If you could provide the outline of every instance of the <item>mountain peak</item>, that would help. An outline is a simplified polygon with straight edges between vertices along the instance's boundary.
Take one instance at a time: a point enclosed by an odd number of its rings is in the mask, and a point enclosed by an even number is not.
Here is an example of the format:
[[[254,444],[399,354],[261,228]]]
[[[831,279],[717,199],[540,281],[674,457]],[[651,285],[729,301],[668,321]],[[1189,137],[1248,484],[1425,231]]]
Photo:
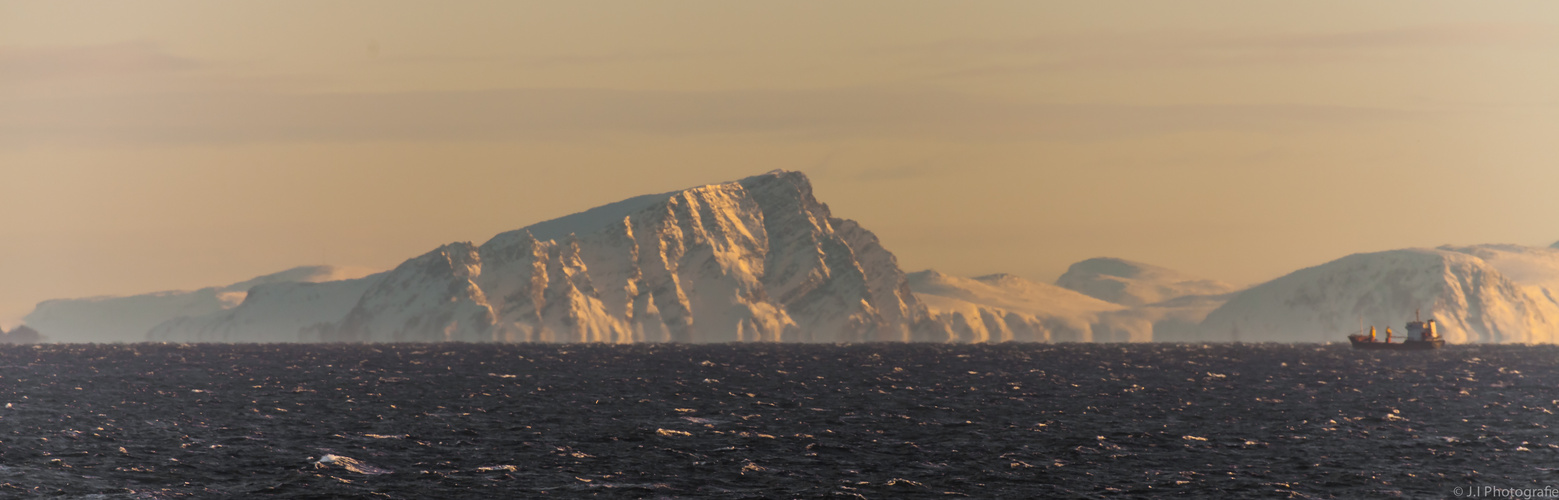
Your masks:
[[[735,182],[743,184],[747,184],[764,179],[780,179],[800,185],[804,184],[810,189],[811,183],[809,178],[803,172],[790,170],[776,169],[757,175],[748,177]]]
[[[255,331],[250,312],[264,311],[271,316],[320,318],[333,313],[334,319],[311,325],[269,320],[279,332],[267,338],[355,342],[395,341],[658,342],[945,340],[911,292],[894,256],[869,232],[853,221],[833,217],[826,205],[815,199],[809,179],[802,172],[778,170],[738,180],[631,198],[498,234],[478,247],[456,242],[411,259],[372,280],[322,287],[265,288],[257,302],[225,315],[156,329],[157,340],[235,340],[224,332]]]
[[[940,279],[946,275],[934,269],[926,269],[924,270],[908,273],[907,273],[906,277],[912,281],[919,280],[931,280]]]
[[[1069,266],[1068,273],[1090,274],[1135,279],[1147,274],[1168,273],[1175,273],[1165,268],[1119,258],[1109,257],[1095,257],[1078,262]]]
[[[811,183],[805,174],[799,171],[777,169],[766,173],[731,182],[701,185],[674,191],[637,196],[592,208],[584,211],[529,225],[523,228],[498,234],[484,244],[502,245],[512,240],[523,239],[522,232],[539,241],[562,240],[570,234],[583,236],[620,223],[626,218],[644,210],[662,205],[676,196],[694,191],[734,186],[748,186],[776,181],[784,181],[796,186],[810,197]]]
[[[39,332],[25,325],[19,325],[8,333],[0,329],[0,344],[34,344],[42,341],[43,337]]]

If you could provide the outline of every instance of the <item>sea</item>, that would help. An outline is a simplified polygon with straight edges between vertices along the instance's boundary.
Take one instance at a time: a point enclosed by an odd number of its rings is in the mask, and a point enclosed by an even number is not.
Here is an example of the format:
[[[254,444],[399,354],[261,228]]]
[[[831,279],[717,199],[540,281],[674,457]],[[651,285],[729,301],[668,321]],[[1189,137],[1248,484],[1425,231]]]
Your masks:
[[[1339,344],[1020,344],[964,345],[885,343],[844,345],[157,344],[0,346],[0,496],[124,499],[225,498],[1030,498],[1511,498],[1559,496],[1559,372],[1559,346],[1455,345],[1435,352],[1361,352]]]

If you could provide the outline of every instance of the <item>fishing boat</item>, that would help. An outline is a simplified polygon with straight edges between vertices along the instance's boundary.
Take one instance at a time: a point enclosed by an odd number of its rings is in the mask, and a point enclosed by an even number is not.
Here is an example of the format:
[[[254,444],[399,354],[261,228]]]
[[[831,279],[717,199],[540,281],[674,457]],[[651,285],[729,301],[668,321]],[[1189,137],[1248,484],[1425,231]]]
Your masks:
[[[1377,338],[1377,333],[1374,326],[1370,327],[1368,334],[1360,333],[1347,336],[1353,347],[1357,349],[1398,350],[1429,350],[1442,348],[1446,342],[1439,334],[1435,320],[1420,321],[1415,314],[1415,320],[1407,323],[1407,334],[1401,342],[1392,342],[1393,331],[1387,326],[1384,339]]]

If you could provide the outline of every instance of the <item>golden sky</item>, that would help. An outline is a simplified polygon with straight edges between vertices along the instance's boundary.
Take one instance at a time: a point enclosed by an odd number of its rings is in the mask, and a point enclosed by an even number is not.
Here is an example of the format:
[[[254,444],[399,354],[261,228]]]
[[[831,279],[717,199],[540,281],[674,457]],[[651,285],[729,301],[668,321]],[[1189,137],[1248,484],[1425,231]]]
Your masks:
[[[449,241],[483,241],[498,232],[640,194],[731,180],[777,168],[805,171],[838,216],[859,220],[897,254],[903,267],[970,275],[1004,271],[1050,282],[1072,262],[1095,256],[1119,256],[1247,285],[1355,252],[1450,243],[1551,244],[1559,230],[1559,1],[1437,2],[1426,1],[873,2],[22,2],[0,1],[0,325],[11,327],[40,299],[217,286],[298,265],[322,263],[387,268]]]

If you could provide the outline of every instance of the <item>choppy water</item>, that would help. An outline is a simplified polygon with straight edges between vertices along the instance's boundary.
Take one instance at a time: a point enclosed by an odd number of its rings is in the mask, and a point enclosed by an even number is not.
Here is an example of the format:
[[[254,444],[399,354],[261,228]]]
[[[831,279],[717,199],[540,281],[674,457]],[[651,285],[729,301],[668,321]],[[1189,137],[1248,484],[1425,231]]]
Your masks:
[[[270,494],[283,498],[656,497],[770,498],[1047,497],[1153,496],[1171,494],[1322,498],[1390,495],[1452,497],[1453,488],[1490,485],[1503,488],[1559,485],[1559,442],[1552,429],[1559,400],[1559,347],[1458,346],[1427,353],[1357,352],[1344,346],[1232,345],[672,345],[640,346],[423,344],[419,345],[55,345],[0,347],[0,496],[95,496],[101,498],[249,497]]]

